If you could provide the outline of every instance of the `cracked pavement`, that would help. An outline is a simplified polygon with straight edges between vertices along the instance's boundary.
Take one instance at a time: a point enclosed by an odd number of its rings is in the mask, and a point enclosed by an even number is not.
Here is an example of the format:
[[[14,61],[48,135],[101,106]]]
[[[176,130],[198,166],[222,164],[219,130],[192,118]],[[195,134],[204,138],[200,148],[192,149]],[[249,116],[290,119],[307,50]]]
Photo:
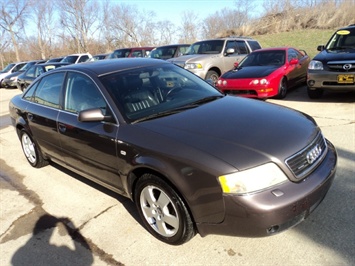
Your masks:
[[[13,95],[21,93],[17,90],[0,89],[0,265],[176,265],[233,265],[237,264],[254,265],[355,265],[355,229],[353,225],[355,218],[354,204],[355,200],[355,93],[337,94],[325,94],[321,100],[311,101],[307,98],[305,86],[289,92],[284,100],[267,100],[308,113],[314,117],[326,137],[336,146],[339,156],[338,169],[334,183],[323,202],[308,219],[296,227],[280,234],[271,237],[254,239],[212,235],[202,239],[198,234],[189,242],[181,246],[170,246],[158,241],[147,232],[142,225],[134,205],[131,201],[93,183],[54,164],[38,169],[32,168],[27,162],[22,152],[19,141],[8,116],[8,102]]]

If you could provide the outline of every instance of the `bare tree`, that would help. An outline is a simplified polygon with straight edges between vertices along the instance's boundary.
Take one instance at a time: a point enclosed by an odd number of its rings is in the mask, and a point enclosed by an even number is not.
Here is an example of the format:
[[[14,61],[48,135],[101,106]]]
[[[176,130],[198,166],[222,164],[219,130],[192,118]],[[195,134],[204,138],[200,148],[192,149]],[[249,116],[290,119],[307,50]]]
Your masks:
[[[198,40],[199,36],[198,35],[199,30],[198,27],[199,23],[198,22],[198,15],[192,11],[186,11],[182,13],[182,16],[181,25],[179,29],[180,31],[180,42],[183,43],[192,43]]]
[[[30,4],[30,0],[2,0],[0,8],[0,28],[8,32],[11,38],[11,42],[15,51],[17,61],[20,61],[18,42],[19,37],[18,35],[21,30],[23,30],[24,24],[27,14],[27,10]]]
[[[60,22],[62,26],[69,34],[75,42],[77,51],[79,53],[84,52],[88,52],[88,45],[90,37],[88,36],[94,36],[98,28],[98,14],[100,13],[99,6],[97,1],[85,0],[61,0],[56,2],[58,6],[60,14]]]
[[[5,51],[9,45],[10,41],[8,40],[8,36],[6,31],[3,29],[1,30],[0,31],[0,40],[1,38],[0,47],[0,66],[2,70],[5,66],[4,67],[5,55],[4,57]]]
[[[155,17],[155,12],[139,12],[135,6],[129,5],[122,4],[111,6],[110,11],[107,15],[106,20],[106,28],[110,33],[110,39],[116,43],[116,47],[120,47],[141,46],[150,45],[155,42],[155,34],[156,27],[153,19],[151,19]]]
[[[159,41],[158,41],[161,45],[165,45],[170,44],[177,41],[177,37],[176,32],[177,31],[176,26],[170,21],[167,20],[163,21],[158,21],[156,24],[156,28],[160,30],[158,30],[159,37]]]
[[[52,56],[51,51],[51,45],[55,36],[54,31],[55,33],[54,24],[54,0],[47,0],[45,1],[39,1],[35,2],[32,6],[32,17],[34,22],[36,26],[37,44],[34,49],[39,51],[42,59],[44,59],[48,56]]]

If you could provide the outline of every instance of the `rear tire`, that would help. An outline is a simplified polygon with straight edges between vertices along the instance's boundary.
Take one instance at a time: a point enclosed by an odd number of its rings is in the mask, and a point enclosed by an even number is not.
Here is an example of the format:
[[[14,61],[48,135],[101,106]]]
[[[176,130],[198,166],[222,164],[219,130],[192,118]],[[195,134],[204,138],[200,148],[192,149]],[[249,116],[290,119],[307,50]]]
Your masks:
[[[137,182],[134,199],[141,218],[148,231],[156,238],[168,244],[175,245],[180,245],[189,241],[195,234],[193,222],[189,212],[185,204],[177,193],[162,179],[152,174],[144,174]]]
[[[33,140],[31,136],[23,129],[21,132],[20,136],[21,144],[22,148],[27,160],[31,166],[36,168],[40,168],[48,164],[48,161],[44,159],[37,145]]]
[[[318,99],[322,97],[324,91],[320,89],[316,89],[312,90],[307,87],[307,91],[309,98],[314,99]]]

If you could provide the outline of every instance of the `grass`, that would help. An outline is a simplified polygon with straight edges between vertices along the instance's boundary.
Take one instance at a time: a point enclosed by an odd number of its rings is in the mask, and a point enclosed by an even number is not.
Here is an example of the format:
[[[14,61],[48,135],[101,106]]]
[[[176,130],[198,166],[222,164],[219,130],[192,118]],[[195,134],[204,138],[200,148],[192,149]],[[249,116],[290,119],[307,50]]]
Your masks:
[[[317,46],[323,44],[325,45],[331,36],[334,32],[334,30],[324,30],[310,29],[308,30],[301,30],[289,32],[285,32],[265,35],[253,36],[252,37],[259,41],[262,47],[264,48],[282,46],[291,46],[306,51],[308,55],[312,58],[318,53]]]

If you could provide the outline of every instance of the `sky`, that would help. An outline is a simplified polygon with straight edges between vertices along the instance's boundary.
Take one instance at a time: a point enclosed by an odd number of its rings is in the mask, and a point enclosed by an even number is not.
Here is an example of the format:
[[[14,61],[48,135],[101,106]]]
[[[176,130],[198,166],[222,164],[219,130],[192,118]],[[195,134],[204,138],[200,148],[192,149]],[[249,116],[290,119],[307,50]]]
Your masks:
[[[112,0],[116,3],[131,5],[138,7],[138,11],[153,11],[156,15],[155,21],[161,21],[168,20],[178,26],[181,22],[181,17],[184,11],[191,11],[198,15],[198,19],[203,19],[210,15],[215,13],[225,8],[230,8],[234,9],[236,7],[235,0],[128,0],[124,1],[120,0]]]

